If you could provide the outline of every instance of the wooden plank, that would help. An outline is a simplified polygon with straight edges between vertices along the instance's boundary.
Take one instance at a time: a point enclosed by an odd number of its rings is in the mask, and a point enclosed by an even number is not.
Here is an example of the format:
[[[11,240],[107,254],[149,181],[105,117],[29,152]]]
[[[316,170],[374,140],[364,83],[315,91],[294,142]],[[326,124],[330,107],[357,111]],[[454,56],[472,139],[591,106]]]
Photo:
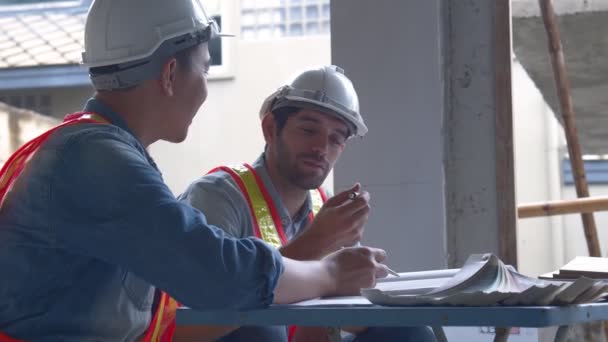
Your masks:
[[[495,90],[496,143],[496,185],[499,246],[499,256],[505,263],[517,266],[516,214],[513,128],[511,74],[511,24],[510,1],[495,1],[495,8],[494,34]]]
[[[571,162],[574,181],[578,197],[589,197],[588,185],[586,179],[580,144],[578,139],[575,119],[575,115],[570,94],[570,86],[567,74],[557,21],[552,5],[551,0],[539,0],[543,20],[548,38],[548,44],[556,85],[560,105],[561,113],[563,118],[569,156]],[[592,213],[582,213],[582,218],[587,245],[590,256],[601,256],[600,248],[595,221]]]
[[[560,200],[544,202],[522,204],[518,206],[518,218],[530,218],[535,217],[580,213],[592,213],[598,211],[604,211],[608,210],[608,196],[604,196],[602,197],[591,197],[568,200]]]

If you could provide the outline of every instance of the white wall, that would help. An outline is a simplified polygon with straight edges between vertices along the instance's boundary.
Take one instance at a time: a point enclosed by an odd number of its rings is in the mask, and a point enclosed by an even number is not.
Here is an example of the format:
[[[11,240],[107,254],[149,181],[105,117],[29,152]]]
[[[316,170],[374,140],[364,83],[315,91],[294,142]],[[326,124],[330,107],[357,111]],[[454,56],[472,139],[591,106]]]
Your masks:
[[[258,113],[261,104],[265,97],[278,88],[289,77],[299,69],[315,64],[327,64],[330,60],[330,41],[328,36],[279,39],[264,41],[249,41],[237,40],[234,52],[234,79],[213,80],[209,81],[209,96],[192,123],[187,140],[179,145],[162,142],[152,145],[150,150],[164,175],[165,180],[175,194],[181,193],[188,184],[208,171],[215,166],[233,163],[252,162],[262,151],[264,144]]]
[[[584,235],[584,231],[580,215],[576,214],[562,216],[564,225],[564,239],[569,242],[565,246],[565,261],[567,262],[577,256],[587,256],[589,255]],[[608,256],[608,244],[605,243],[608,239],[608,211],[603,211],[594,213],[594,214],[602,256]],[[589,193],[591,197],[600,196],[608,196],[608,185],[590,185]],[[573,185],[569,185],[562,188],[563,194],[563,199],[573,199],[577,198],[575,189]]]
[[[552,111],[546,103],[542,95],[522,66],[515,60],[512,65],[512,79],[516,180],[516,196],[518,204],[561,199],[560,183],[560,166],[559,159],[564,147],[563,132]],[[519,271],[534,276],[554,270],[563,264],[565,241],[571,241],[563,236],[562,216],[519,219],[517,234]]]

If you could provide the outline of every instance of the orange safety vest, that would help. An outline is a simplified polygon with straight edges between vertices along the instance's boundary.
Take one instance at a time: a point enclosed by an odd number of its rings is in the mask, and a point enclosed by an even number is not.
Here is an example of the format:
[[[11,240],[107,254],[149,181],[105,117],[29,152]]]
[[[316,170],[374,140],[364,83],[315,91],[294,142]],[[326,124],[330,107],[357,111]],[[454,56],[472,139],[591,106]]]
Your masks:
[[[77,112],[66,116],[63,123],[52,128],[26,143],[22,146],[10,156],[0,171],[0,206],[1,206],[8,192],[27,163],[38,149],[49,137],[53,133],[59,129],[64,127],[82,123],[110,124],[110,121],[98,114],[89,112]],[[164,292],[161,291],[158,306],[151,323],[143,337],[143,341],[148,342],[162,342],[171,341],[175,330],[175,318],[176,310],[180,304]],[[23,342],[7,335],[0,332],[0,342]]]
[[[254,227],[255,236],[262,239],[277,249],[288,242],[275,204],[272,200],[260,177],[249,164],[244,164],[230,167],[222,166],[213,169],[208,173],[213,173],[221,170],[227,173],[233,178],[246,200],[249,207]],[[320,188],[310,191],[312,206],[312,211],[309,215],[309,221],[311,221],[327,199],[325,192]],[[297,326],[289,326],[288,341],[292,340],[296,330]]]

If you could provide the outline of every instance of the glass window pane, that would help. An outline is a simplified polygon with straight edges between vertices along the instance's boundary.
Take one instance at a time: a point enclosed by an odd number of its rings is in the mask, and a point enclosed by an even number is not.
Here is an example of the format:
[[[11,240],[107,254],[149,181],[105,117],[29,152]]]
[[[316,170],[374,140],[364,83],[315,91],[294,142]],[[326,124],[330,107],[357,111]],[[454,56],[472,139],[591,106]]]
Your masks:
[[[278,25],[280,26],[275,26],[273,29],[275,38],[276,37],[281,37],[285,36],[285,32],[286,30],[285,25]]]
[[[306,34],[318,34],[319,32],[319,23],[317,22],[310,22],[306,24]]]
[[[256,16],[255,12],[246,12],[248,13],[243,13],[241,17],[241,24],[244,26],[251,26],[255,25],[256,21]]]
[[[241,31],[242,38],[245,39],[254,39],[256,36],[256,30],[252,28],[244,27],[243,27]]]
[[[328,21],[323,21],[321,24],[321,32],[324,33],[330,33],[330,22]]]
[[[258,15],[258,23],[261,24],[270,24],[272,21],[272,12],[268,11],[260,11]]]
[[[260,27],[257,32],[257,38],[264,39],[272,38],[273,36],[274,31],[273,28],[266,26],[262,27]]]
[[[322,7],[322,17],[325,19],[330,17],[330,5],[328,4],[323,4]]]
[[[302,35],[303,33],[303,31],[302,24],[290,24],[289,29],[289,35],[296,36]]]
[[[273,22],[276,23],[284,23],[286,19],[286,15],[285,14],[286,12],[284,8],[279,8],[281,9],[275,9],[273,12]]]
[[[242,9],[255,9],[256,7],[256,1],[254,0],[240,0],[242,1],[241,4]]]
[[[319,17],[319,10],[317,5],[314,5],[310,6],[310,5],[306,7],[306,16],[308,20],[317,20]]]
[[[302,8],[298,6],[299,7],[291,7],[290,10],[290,19],[291,21],[295,21],[302,20]]]

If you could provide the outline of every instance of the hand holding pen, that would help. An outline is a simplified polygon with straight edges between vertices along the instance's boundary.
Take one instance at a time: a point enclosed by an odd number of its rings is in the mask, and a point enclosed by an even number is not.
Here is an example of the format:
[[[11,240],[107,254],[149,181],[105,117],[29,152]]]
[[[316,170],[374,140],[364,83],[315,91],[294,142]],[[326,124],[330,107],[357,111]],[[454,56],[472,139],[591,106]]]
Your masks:
[[[361,194],[359,191],[355,191],[353,187],[352,191],[351,191],[348,196],[349,200],[353,201],[358,198]],[[394,276],[398,277],[400,276],[399,273],[393,270],[387,266],[385,265],[388,272],[390,274]],[[356,241],[358,242],[353,246],[361,246],[360,241]],[[359,185],[358,189],[360,189],[360,185],[357,183],[355,187],[357,187],[357,185]]]

